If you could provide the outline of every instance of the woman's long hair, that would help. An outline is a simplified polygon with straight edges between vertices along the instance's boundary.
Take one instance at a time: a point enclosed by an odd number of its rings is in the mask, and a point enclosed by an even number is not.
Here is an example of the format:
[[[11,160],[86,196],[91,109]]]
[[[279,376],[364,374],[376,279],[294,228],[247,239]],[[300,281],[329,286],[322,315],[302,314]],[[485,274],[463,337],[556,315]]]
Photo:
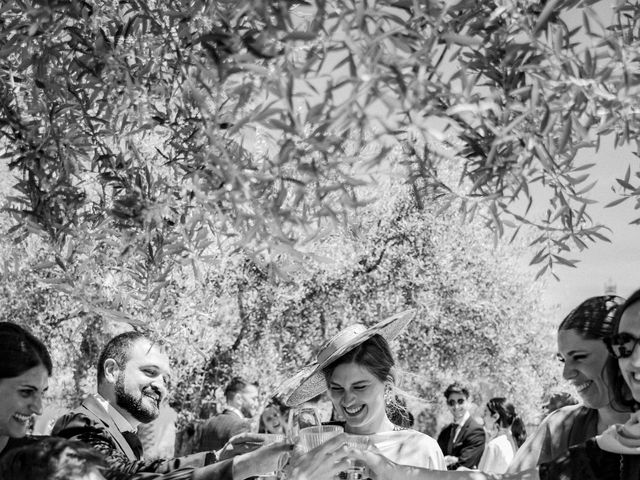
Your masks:
[[[487,408],[492,415],[498,414],[497,424],[503,428],[510,428],[513,437],[518,448],[525,442],[527,436],[525,424],[517,414],[514,405],[506,400],[504,397],[496,397],[489,400],[486,405]]]

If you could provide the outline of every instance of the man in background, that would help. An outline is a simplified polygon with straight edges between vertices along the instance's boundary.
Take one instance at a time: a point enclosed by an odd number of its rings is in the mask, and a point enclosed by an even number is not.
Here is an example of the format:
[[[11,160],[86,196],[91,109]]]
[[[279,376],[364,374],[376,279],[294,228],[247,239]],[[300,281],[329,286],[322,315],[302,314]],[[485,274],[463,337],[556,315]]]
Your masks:
[[[202,425],[198,450],[204,451],[221,449],[234,435],[251,431],[251,424],[250,419],[256,415],[259,405],[259,391],[257,386],[239,377],[234,377],[227,385],[224,392],[227,404],[222,413],[211,418]]]
[[[482,426],[470,416],[469,390],[457,382],[448,386],[444,393],[449,410],[453,417],[453,422],[445,427],[439,435],[437,441],[445,456],[445,461],[449,470],[455,470],[459,467],[465,467],[471,469],[476,469],[485,448],[485,432]]]

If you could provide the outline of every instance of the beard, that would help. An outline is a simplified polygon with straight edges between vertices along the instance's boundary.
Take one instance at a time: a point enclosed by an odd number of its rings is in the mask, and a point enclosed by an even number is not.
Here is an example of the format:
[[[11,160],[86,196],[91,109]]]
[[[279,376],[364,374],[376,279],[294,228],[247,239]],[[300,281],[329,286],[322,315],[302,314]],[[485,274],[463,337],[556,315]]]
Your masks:
[[[150,397],[146,403],[144,401],[146,391],[154,392],[160,395],[154,387],[150,386],[143,388],[138,397],[127,391],[124,384],[124,375],[120,375],[117,380],[115,386],[116,404],[129,413],[137,420],[142,423],[148,423],[156,419],[159,414],[159,401],[155,402]]]

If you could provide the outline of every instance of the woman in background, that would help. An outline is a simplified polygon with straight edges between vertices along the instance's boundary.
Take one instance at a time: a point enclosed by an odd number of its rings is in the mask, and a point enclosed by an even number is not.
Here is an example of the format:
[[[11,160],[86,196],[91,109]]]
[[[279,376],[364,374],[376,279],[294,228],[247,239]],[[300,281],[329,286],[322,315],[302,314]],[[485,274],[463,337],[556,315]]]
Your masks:
[[[490,439],[486,446],[478,466],[478,470],[489,473],[504,473],[513,459],[517,450],[524,442],[526,438],[526,430],[524,424],[517,414],[514,405],[510,403],[504,397],[497,397],[489,400],[485,406],[483,417],[485,427]]]
[[[285,434],[286,418],[288,408],[284,405],[276,397],[272,397],[263,410],[260,416],[258,433],[278,434]]]

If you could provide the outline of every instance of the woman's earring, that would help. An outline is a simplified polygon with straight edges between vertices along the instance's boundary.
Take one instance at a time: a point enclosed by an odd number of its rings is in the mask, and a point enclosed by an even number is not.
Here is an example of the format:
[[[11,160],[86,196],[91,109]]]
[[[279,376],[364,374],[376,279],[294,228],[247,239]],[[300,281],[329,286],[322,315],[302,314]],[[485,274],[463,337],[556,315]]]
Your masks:
[[[391,387],[389,384],[385,384],[384,397],[385,403],[389,403],[391,396]]]

